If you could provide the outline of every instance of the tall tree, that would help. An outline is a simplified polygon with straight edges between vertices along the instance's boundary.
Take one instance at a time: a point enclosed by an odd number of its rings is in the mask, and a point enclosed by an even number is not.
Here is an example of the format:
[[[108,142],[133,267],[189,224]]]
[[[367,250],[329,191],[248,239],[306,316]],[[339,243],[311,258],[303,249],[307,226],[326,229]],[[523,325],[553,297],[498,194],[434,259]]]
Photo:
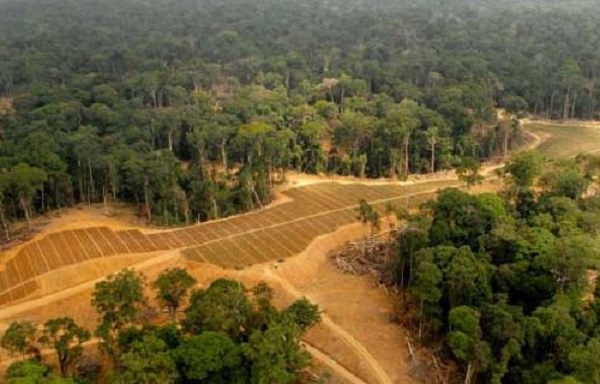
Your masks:
[[[465,306],[461,306],[451,310],[449,315],[450,331],[446,340],[452,352],[457,359],[467,364],[467,368],[464,383],[467,384],[471,383],[475,374],[480,370],[485,369],[491,357],[489,347],[485,342],[481,340],[481,331],[479,325],[480,314],[472,308]]]
[[[185,269],[179,268],[174,268],[163,271],[153,283],[153,288],[157,290],[157,299],[168,308],[172,320],[174,323],[176,317],[176,313],[182,302],[187,296],[189,291],[196,283],[196,279],[191,276]]]
[[[42,188],[43,184],[47,179],[46,173],[41,169],[21,163],[10,169],[9,172],[3,175],[8,185],[16,194],[18,201],[18,206],[22,211],[27,222],[28,229],[31,227],[31,218],[32,214],[31,209],[31,201],[38,190]]]
[[[2,348],[6,349],[12,354],[19,352],[23,357],[27,349],[35,342],[36,328],[35,324],[23,321],[25,322],[14,322],[10,324],[0,341]]]
[[[140,274],[131,269],[126,269],[116,274],[111,274],[103,281],[96,283],[94,291],[92,294],[92,303],[100,317],[98,326],[95,334],[103,339],[102,346],[104,351],[117,362],[119,352],[116,343],[119,333],[124,327],[135,323],[139,320],[140,312],[146,301],[144,294],[144,277]]]
[[[150,335],[144,337],[142,340],[133,342],[130,347],[130,350],[121,356],[121,369],[116,375],[114,382],[118,384],[172,384],[176,382],[177,375],[175,364],[170,354],[168,353],[166,344],[160,339],[154,336]]]
[[[73,319],[66,317],[62,317],[49,320],[44,325],[43,336],[38,340],[42,343],[54,349],[56,353],[59,364],[60,372],[62,377],[67,377],[69,371],[69,367],[76,363],[81,356],[83,349],[82,344],[90,339],[90,333],[86,330],[75,323]]]

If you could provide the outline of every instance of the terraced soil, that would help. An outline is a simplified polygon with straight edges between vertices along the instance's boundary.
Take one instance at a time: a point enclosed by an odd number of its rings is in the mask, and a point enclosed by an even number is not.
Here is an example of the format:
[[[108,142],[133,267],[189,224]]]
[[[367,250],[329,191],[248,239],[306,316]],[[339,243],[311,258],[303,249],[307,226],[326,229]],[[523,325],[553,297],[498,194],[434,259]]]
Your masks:
[[[385,210],[388,205],[415,206],[430,198],[439,188],[458,185],[458,181],[441,180],[403,186],[395,184],[382,185],[342,184],[331,182],[297,188],[284,192],[291,201],[259,211],[223,220],[187,227],[183,229],[145,233],[139,230],[115,230],[105,227],[88,228],[55,232],[26,244],[6,264],[4,270],[0,272],[0,305],[5,305],[27,297],[38,289],[37,278],[61,269],[91,260],[127,254],[141,254],[181,249],[188,258],[197,261],[207,262],[226,268],[237,269],[252,265],[289,257],[302,251],[318,236],[334,232],[339,228],[357,220],[356,210],[359,200],[364,199],[380,210]]]

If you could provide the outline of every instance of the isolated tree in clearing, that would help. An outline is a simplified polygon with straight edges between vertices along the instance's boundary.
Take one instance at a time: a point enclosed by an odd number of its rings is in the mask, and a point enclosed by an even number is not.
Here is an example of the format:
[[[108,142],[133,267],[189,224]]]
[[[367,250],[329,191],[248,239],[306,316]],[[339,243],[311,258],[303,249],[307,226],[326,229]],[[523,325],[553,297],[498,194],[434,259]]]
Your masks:
[[[77,325],[72,318],[65,317],[52,319],[44,324],[43,336],[38,340],[42,343],[54,349],[56,353],[59,364],[60,372],[63,377],[67,377],[70,366],[79,359],[83,351],[82,344],[90,339],[90,333],[85,329]]]
[[[117,341],[119,333],[125,326],[135,324],[139,320],[140,312],[146,301],[144,294],[144,279],[142,275],[130,269],[126,269],[116,274],[109,275],[107,279],[96,284],[92,297],[92,304],[100,316],[99,323],[95,333],[103,339],[102,347],[107,354],[118,364],[118,354]]]
[[[23,322],[12,322],[5,332],[0,342],[1,348],[7,349],[12,355],[16,352],[19,352],[24,358],[27,348],[35,341],[36,325],[30,322],[23,321]]]
[[[175,322],[177,309],[181,306],[182,302],[187,296],[190,289],[196,284],[196,280],[183,268],[174,268],[163,271],[153,283],[153,288],[157,290],[157,299],[168,308],[172,321]]]

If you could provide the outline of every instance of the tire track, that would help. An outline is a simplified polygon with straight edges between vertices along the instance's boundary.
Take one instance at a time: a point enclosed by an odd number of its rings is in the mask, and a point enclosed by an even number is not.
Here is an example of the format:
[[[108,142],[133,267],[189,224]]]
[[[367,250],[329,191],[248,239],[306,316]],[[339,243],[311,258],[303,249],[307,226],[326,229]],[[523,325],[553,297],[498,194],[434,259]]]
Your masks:
[[[350,371],[340,364],[334,359],[316,347],[304,341],[303,340],[300,344],[315,358],[319,360],[326,365],[333,371],[346,380],[350,383],[355,384],[369,384],[363,380]]]
[[[369,367],[372,372],[381,384],[394,384],[384,369],[365,347],[344,329],[334,322],[330,317],[325,314],[322,314],[322,324],[324,325],[341,338]],[[269,278],[278,283],[290,294],[295,297],[300,298],[304,296],[286,279],[279,275],[275,274],[269,269],[267,268],[264,272],[265,277]],[[311,302],[319,304],[318,302],[311,300]]]

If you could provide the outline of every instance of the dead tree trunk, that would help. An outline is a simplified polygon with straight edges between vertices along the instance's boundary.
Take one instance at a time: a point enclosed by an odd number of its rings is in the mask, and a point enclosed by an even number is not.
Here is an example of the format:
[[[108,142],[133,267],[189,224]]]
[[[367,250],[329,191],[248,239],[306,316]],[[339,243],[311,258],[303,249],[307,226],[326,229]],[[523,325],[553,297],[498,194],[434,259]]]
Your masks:
[[[472,380],[472,378],[474,374],[474,367],[472,362],[469,362],[467,368],[467,372],[465,378],[464,384],[470,384]]]
[[[88,204],[91,204],[91,201],[96,198],[95,197],[95,189],[93,175],[91,164],[91,160],[89,156],[88,159],[87,164],[88,162],[89,183]]]
[[[4,230],[7,241],[9,241],[11,238],[11,234],[9,226],[6,220],[6,219],[3,207],[1,205],[0,207],[0,221]]]
[[[85,203],[86,199],[86,195],[84,187],[84,180],[82,166],[81,161],[82,160],[78,159],[78,177],[79,195],[80,203]]]
[[[431,145],[431,173],[435,173],[435,146],[436,144],[434,140]]]
[[[149,181],[147,176],[145,176],[144,179],[144,205],[147,221],[151,223],[152,217],[149,198]]]
[[[25,197],[21,192],[19,195],[19,204],[24,214],[26,221],[28,230],[31,229],[31,220],[30,216],[29,205]]]
[[[567,92],[566,92],[564,101],[563,106],[563,120],[567,120],[569,118],[570,94],[570,89],[567,89]]]

